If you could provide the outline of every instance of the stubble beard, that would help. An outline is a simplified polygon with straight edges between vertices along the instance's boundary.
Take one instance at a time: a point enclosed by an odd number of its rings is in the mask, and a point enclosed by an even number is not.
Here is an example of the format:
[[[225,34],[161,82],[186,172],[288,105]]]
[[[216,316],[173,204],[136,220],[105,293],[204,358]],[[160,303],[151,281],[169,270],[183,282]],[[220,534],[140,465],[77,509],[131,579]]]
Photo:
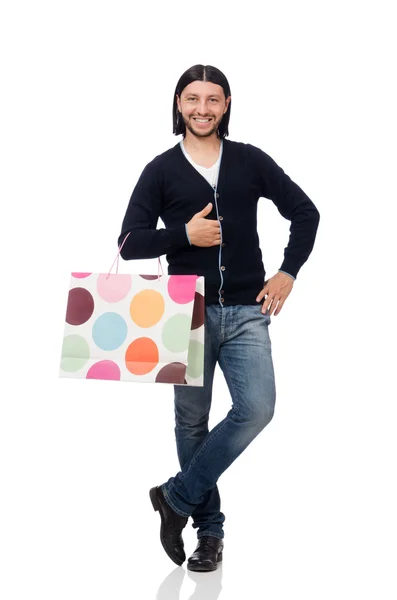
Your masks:
[[[219,123],[214,120],[216,119],[212,119],[214,124],[212,128],[211,128],[207,131],[199,131],[194,129],[191,124],[189,118],[188,120],[184,119],[185,125],[188,130],[194,135],[197,137],[208,137],[218,130]]]

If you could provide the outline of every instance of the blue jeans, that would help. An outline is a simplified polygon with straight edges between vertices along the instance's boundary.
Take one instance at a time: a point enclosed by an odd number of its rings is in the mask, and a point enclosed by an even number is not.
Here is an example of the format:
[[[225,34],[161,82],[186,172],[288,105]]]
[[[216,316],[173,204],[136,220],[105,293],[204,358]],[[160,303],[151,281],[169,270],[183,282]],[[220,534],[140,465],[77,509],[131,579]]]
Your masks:
[[[220,511],[220,498],[217,481],[220,476],[273,418],[276,394],[274,372],[268,327],[271,322],[271,315],[261,313],[262,303],[255,305],[235,305],[231,306],[209,305],[205,307],[204,387],[175,385],[175,433],[178,457],[181,470],[161,486],[166,502],[180,515],[193,517],[193,528],[198,528],[197,537],[209,535],[224,538],[223,524],[226,516]],[[217,361],[223,371],[232,399],[232,407],[224,418],[209,433],[208,424],[214,373]]]

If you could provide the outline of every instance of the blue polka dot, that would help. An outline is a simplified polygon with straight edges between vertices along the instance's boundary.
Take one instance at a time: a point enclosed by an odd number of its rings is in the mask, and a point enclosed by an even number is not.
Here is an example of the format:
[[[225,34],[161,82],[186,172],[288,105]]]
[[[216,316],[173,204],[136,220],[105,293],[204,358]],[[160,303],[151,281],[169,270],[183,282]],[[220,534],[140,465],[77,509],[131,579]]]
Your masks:
[[[96,345],[103,350],[109,351],[114,350],[120,347],[126,339],[128,330],[126,322],[119,314],[112,312],[107,312],[98,317],[93,325],[92,334],[93,339]]]

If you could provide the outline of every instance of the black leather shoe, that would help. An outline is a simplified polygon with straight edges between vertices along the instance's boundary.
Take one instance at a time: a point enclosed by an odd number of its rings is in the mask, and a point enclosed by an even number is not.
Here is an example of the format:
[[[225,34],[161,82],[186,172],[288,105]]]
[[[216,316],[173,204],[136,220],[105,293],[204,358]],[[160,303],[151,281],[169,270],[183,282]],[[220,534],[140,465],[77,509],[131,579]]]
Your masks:
[[[174,562],[179,566],[185,561],[186,557],[184,550],[184,544],[181,533],[188,521],[188,517],[183,517],[176,513],[166,502],[160,486],[158,486],[150,489],[150,498],[155,511],[159,511],[161,519],[160,538],[162,544],[165,551],[170,558]]]
[[[224,547],[223,540],[213,536],[203,536],[198,539],[198,543],[196,549],[192,555],[188,560],[187,569],[194,571],[212,571],[217,569],[218,563],[222,561],[222,552]]]

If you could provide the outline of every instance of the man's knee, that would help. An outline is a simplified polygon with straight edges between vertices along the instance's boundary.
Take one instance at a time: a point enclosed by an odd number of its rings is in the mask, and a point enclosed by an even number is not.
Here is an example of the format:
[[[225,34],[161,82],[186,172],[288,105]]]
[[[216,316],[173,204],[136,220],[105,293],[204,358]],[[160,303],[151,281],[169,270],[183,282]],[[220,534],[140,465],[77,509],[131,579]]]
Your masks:
[[[265,405],[265,406],[261,412],[259,423],[259,424],[262,430],[263,429],[269,424],[272,419],[274,415],[275,410],[275,406],[276,405],[273,404],[269,405]]]
[[[263,404],[249,410],[242,410],[242,408],[238,409],[235,407],[232,408],[229,414],[235,421],[246,427],[253,427],[259,431],[265,428],[271,421],[274,415],[274,403],[270,404]]]
[[[274,403],[270,404],[264,404],[257,408],[254,413],[250,415],[249,422],[254,423],[259,432],[261,431],[269,424],[273,417],[275,408]]]

